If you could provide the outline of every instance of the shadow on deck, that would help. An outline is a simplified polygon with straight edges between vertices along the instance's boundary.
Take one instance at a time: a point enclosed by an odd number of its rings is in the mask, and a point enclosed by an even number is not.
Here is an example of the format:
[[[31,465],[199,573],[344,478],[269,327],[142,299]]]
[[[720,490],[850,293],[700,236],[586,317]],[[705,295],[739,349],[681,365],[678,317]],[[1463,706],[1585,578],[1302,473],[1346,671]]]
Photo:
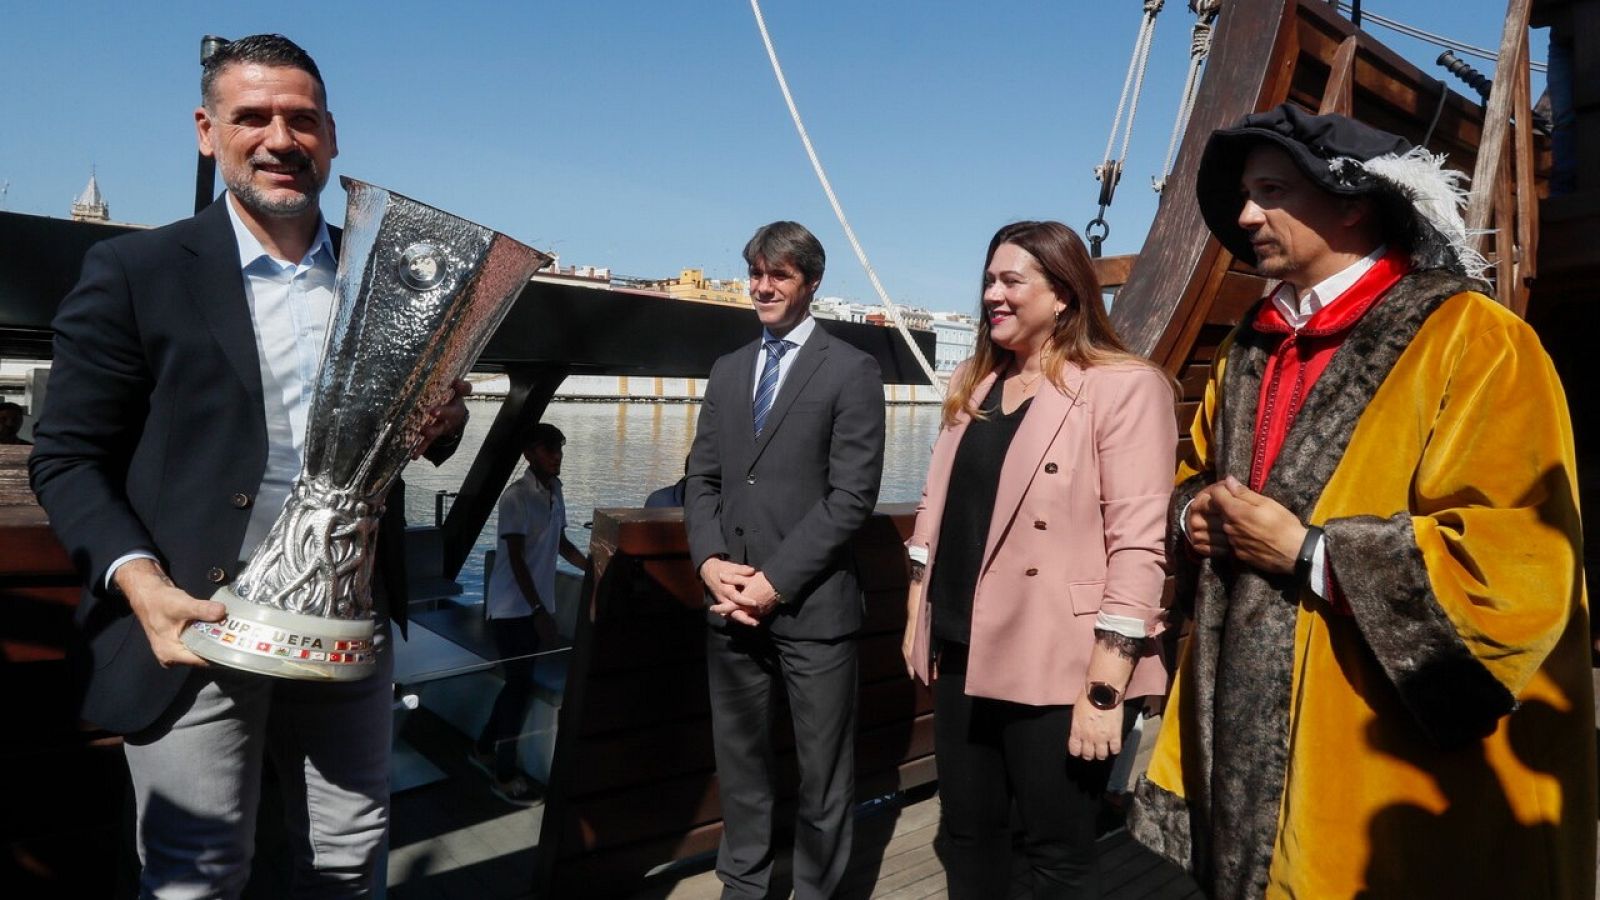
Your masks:
[[[926,786],[906,797],[903,804],[891,805],[857,819],[854,853],[838,897],[842,900],[945,898],[944,870],[932,847],[939,816],[939,798]],[[1104,895],[1109,900],[1175,900],[1204,897],[1188,874],[1134,842],[1124,830],[1119,829],[1100,838],[1099,846]],[[692,868],[686,866],[651,877],[630,900],[715,900],[723,887],[711,869],[714,860],[707,856]],[[1015,858],[1012,898],[1031,897],[1027,869],[1018,852]],[[780,857],[774,883],[789,884],[788,857]]]

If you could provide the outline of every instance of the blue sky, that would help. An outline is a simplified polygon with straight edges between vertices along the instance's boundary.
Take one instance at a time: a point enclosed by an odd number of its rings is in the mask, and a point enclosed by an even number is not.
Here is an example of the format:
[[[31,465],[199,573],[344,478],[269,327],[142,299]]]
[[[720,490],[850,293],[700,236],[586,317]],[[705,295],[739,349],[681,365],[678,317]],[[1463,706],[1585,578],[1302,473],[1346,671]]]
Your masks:
[[[816,230],[831,255],[823,293],[867,300],[874,295],[817,183],[786,111],[746,0],[449,3],[86,3],[22,1],[0,16],[0,178],[9,184],[5,210],[63,217],[94,166],[114,219],[155,225],[181,217],[192,207],[199,37],[280,30],[307,48],[323,68],[342,148],[333,170],[414,196],[560,254],[564,264],[609,265],[616,273],[658,278],[695,265],[714,277],[740,277],[739,249],[757,224],[794,218]],[[1142,10],[1138,0],[981,3],[940,0],[764,0],[762,7],[796,99],[839,196],[881,279],[896,302],[967,311],[974,308],[982,252],[995,227],[1017,218],[1058,218],[1080,229],[1094,214],[1098,186],[1091,172],[1102,156]],[[1112,253],[1136,251],[1157,205],[1149,182],[1165,153],[1187,61],[1191,15],[1183,0],[1169,0],[1160,16],[1126,172],[1110,213]],[[1497,47],[1505,5],[1499,0],[1377,0],[1364,8],[1477,46]],[[1430,72],[1437,50],[1374,27],[1379,38]],[[343,218],[343,193],[331,187],[324,206],[335,223]],[[1533,57],[1543,61],[1542,32],[1535,35]]]

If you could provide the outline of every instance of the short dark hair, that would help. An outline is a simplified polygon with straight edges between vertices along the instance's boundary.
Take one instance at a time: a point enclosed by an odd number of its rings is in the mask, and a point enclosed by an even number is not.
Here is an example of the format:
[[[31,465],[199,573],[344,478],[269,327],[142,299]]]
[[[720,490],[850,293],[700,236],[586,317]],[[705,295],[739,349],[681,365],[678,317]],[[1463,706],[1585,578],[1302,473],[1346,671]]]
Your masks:
[[[819,240],[804,226],[792,221],[777,221],[759,228],[744,248],[743,257],[748,265],[754,265],[757,259],[764,259],[769,263],[788,262],[798,269],[807,283],[819,282],[824,274],[826,261],[825,252]]]
[[[258,34],[223,43],[203,61],[201,85],[203,105],[210,110],[213,104],[213,87],[216,79],[229,65],[248,64],[299,69],[310,75],[317,84],[325,108],[327,101],[326,88],[315,61],[305,50],[281,34]]]
[[[0,412],[16,411],[20,413],[25,411],[21,405],[10,401],[0,401]]]
[[[536,422],[519,429],[516,443],[519,450],[525,450],[531,447],[540,447],[546,449],[559,449],[565,444],[566,438],[559,428],[552,424],[544,422]]]

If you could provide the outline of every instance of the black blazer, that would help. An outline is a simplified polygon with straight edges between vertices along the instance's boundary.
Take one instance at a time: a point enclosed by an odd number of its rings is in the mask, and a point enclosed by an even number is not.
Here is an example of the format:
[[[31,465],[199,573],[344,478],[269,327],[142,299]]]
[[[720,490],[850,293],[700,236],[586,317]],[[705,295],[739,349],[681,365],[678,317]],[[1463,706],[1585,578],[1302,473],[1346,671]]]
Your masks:
[[[862,600],[848,543],[876,506],[883,462],[885,415],[881,373],[873,357],[829,335],[819,322],[784,379],[760,439],[754,437],[752,390],[760,347],[759,339],[717,360],[709,376],[688,465],[684,512],[694,565],[718,554],[762,570],[786,601],[769,620],[772,632],[783,637],[826,640],[847,636],[862,627]],[[709,617],[714,627],[721,627],[721,618]]]
[[[79,281],[57,311],[48,402],[37,425],[29,464],[32,486],[85,583],[77,616],[82,640],[83,718],[112,732],[130,733],[148,726],[167,708],[187,676],[189,667],[161,668],[126,600],[104,589],[107,567],[133,548],[153,551],[178,587],[196,597],[209,598],[218,586],[213,568],[229,581],[239,573],[239,551],[266,464],[267,446],[256,343],[234,236],[224,198],[186,221],[101,242],[87,253]],[[405,624],[403,486],[396,486],[381,524],[377,566],[393,620]]]

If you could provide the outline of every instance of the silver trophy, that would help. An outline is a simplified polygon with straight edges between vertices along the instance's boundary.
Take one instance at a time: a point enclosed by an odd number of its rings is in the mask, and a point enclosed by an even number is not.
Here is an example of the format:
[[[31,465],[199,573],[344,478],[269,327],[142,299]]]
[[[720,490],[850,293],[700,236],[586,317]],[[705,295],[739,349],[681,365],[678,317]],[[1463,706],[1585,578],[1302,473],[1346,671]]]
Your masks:
[[[469,370],[529,279],[550,257],[498,233],[372,185],[342,177],[349,201],[327,338],[306,427],[303,467],[277,520],[235,580],[212,595],[229,609],[223,622],[195,622],[183,635],[183,644],[210,661],[245,670],[293,679],[347,681],[363,678],[375,669],[371,584],[379,522],[389,490],[419,444],[428,409],[449,400],[452,383]]]

